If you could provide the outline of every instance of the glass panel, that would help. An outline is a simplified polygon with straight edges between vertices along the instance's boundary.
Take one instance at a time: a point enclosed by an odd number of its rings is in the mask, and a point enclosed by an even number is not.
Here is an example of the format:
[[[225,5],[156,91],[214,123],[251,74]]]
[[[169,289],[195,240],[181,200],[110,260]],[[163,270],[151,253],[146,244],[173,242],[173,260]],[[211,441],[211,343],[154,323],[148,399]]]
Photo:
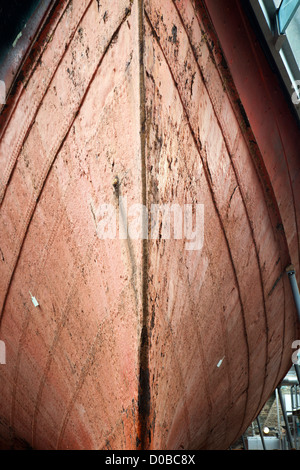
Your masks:
[[[273,2],[277,10],[279,8],[282,1],[283,0],[273,0]]]
[[[284,33],[286,30],[288,26],[300,4],[300,0],[282,0],[279,10],[278,14],[279,24],[280,33]]]
[[[295,59],[299,70],[300,70],[300,9],[299,7],[297,11],[295,14],[286,30],[286,35],[288,40]]]

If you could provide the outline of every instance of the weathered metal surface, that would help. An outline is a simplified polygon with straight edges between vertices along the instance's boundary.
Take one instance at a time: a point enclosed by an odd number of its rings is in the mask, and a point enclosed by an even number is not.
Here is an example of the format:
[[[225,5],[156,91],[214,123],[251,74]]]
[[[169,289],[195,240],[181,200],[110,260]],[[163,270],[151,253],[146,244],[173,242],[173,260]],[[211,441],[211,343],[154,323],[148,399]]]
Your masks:
[[[260,135],[254,121],[247,128],[238,95],[248,114],[246,90],[234,86],[245,69],[224,67],[225,60],[203,2],[189,1],[76,1],[59,3],[34,63],[27,66],[26,88],[20,88],[17,101],[8,102],[6,114],[2,119],[0,173],[1,340],[5,341],[7,363],[0,366],[0,441],[3,448],[26,445],[39,449],[164,449],[227,448],[252,421],[290,366],[292,342],[297,336],[296,312],[285,269],[289,263],[298,264],[297,226],[293,224],[293,208],[282,200],[284,189],[299,211],[299,196],[286,178],[278,186],[278,172],[273,169],[280,155],[263,150],[273,141],[267,130]],[[119,239],[100,239],[100,204],[111,204],[120,216],[119,224],[124,224],[124,209],[119,198],[127,198],[127,205],[142,204],[150,211],[151,204],[204,205],[204,241],[202,249],[188,251],[185,239]],[[243,17],[238,9],[229,13],[236,20]],[[241,50],[251,58],[248,45],[241,42]],[[294,155],[292,173],[297,179],[297,161]],[[256,76],[252,88],[259,89],[262,80]],[[283,108],[291,129],[294,118]],[[219,17],[223,18],[227,8],[219,4]],[[294,229],[287,237],[282,229]]]

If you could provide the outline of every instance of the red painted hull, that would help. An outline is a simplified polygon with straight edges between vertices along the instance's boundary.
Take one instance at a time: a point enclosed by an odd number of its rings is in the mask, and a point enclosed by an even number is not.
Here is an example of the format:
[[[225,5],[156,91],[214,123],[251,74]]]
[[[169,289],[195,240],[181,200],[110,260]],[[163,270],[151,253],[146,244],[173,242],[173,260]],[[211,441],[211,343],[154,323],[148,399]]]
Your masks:
[[[19,79],[1,115],[0,152],[0,261],[1,339],[6,345],[6,364],[0,365],[0,440],[2,448],[72,449],[225,449],[243,433],[291,366],[292,344],[299,334],[293,298],[285,270],[291,262],[299,273],[299,129],[263,56],[255,46],[255,38],[237,2],[157,1],[76,1],[61,1],[49,18]],[[119,239],[102,239],[99,235],[99,206],[107,202],[120,214],[119,196],[126,197],[128,205],[139,204],[150,210],[152,204],[204,205],[204,242],[200,249],[188,251],[185,239]],[[235,37],[243,24],[245,33],[239,42]]]

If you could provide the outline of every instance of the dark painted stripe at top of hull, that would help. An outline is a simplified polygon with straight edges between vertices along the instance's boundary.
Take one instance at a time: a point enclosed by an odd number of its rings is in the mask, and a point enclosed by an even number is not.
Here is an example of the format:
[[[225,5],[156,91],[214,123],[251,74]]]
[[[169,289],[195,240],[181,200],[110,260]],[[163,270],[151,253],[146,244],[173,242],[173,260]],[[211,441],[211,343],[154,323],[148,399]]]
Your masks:
[[[48,17],[54,13],[55,1],[51,0],[45,0],[39,1],[33,0],[28,2],[23,2],[23,5],[17,5],[16,2],[12,2],[8,5],[2,6],[1,17],[2,24],[1,29],[0,70],[0,78],[5,84],[5,93],[8,97],[12,92],[16,83],[15,79],[20,76],[22,68],[32,52],[32,47],[46,25]],[[5,113],[5,109],[3,109],[3,101],[0,104],[0,110]]]

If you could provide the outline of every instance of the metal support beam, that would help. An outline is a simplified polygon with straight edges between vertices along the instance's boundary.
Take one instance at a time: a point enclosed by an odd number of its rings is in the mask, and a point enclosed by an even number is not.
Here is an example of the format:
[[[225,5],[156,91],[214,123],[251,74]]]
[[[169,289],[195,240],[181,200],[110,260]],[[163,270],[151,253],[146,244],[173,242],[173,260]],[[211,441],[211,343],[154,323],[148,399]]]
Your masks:
[[[246,450],[246,445],[245,441],[244,434],[240,437],[242,437],[243,450]]]
[[[294,385],[290,387],[291,400],[292,412],[293,431],[294,439],[294,447],[297,451],[297,429],[296,418],[294,414],[295,410],[297,409],[296,405],[297,397],[297,387],[298,386]],[[294,395],[295,392],[295,397]]]
[[[276,51],[280,51],[287,38],[286,34],[281,32],[280,29],[278,15],[276,15],[276,17],[274,25],[274,44]]]
[[[294,364],[294,367],[296,374],[298,382],[299,387],[300,385],[300,368],[298,364]]]
[[[289,425],[288,420],[287,414],[284,401],[280,387],[278,387],[278,393],[282,411],[285,423],[286,430],[288,442],[290,449],[292,449],[293,448],[292,437]]]
[[[259,433],[260,435],[263,448],[263,450],[266,450],[265,442],[264,439],[260,424],[259,417],[256,418],[256,419],[259,431]]]
[[[282,442],[281,425],[280,420],[279,405],[278,388],[276,388],[275,391],[276,401],[277,419],[278,434],[280,445],[280,449],[282,449]]]
[[[290,282],[293,294],[296,307],[298,316],[299,323],[300,321],[300,297],[299,290],[295,273],[295,270],[292,264],[286,268],[286,269]]]

